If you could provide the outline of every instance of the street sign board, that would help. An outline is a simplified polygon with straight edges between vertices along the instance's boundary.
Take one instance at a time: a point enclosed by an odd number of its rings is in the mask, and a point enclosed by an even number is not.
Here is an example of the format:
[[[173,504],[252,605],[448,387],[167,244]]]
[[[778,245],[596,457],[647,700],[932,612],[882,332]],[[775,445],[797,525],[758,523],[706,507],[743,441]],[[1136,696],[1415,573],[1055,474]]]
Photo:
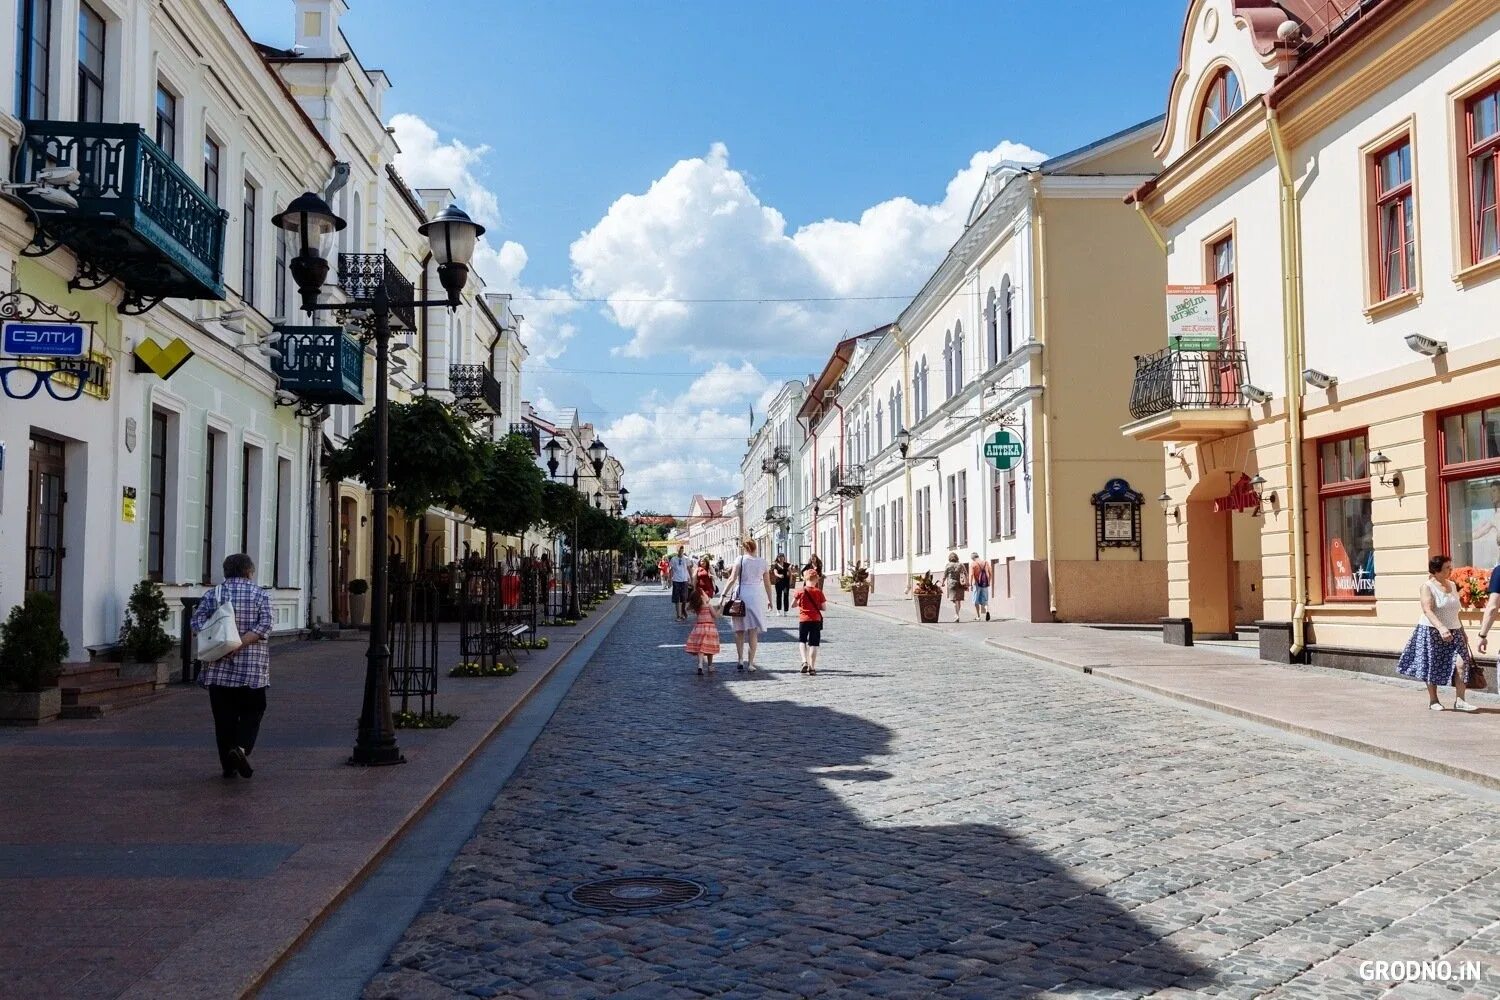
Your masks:
[[[1178,350],[1220,350],[1217,310],[1217,288],[1213,285],[1167,285],[1166,298],[1169,346]]]
[[[73,323],[6,321],[0,334],[0,352],[12,355],[32,357],[84,357],[87,341],[85,325]]]
[[[1024,456],[1024,446],[1022,440],[1008,431],[1001,430],[994,433],[983,445],[983,455],[998,471],[1006,471],[1018,465]]]

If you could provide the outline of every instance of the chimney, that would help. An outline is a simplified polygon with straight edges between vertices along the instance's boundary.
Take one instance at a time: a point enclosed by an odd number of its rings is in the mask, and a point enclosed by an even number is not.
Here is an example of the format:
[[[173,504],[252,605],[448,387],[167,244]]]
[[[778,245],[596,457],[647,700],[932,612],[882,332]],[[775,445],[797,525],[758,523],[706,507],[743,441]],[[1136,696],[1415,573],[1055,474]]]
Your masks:
[[[295,43],[306,56],[314,58],[332,58],[342,53],[342,44],[338,23],[341,16],[349,11],[345,0],[295,0]]]

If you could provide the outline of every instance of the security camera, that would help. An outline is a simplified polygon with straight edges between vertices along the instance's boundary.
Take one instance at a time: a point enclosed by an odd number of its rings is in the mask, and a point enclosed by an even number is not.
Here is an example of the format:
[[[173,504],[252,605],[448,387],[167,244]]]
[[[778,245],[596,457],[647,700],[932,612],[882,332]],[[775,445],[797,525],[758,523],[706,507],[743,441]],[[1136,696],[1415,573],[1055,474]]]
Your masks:
[[[69,193],[59,188],[47,186],[34,186],[31,191],[32,195],[41,200],[66,209],[77,209],[79,205],[78,201]]]
[[[1268,402],[1273,398],[1271,393],[1252,384],[1248,383],[1244,383],[1241,387],[1241,396],[1248,402],[1256,404],[1263,404]]]
[[[1441,341],[1416,333],[1411,333],[1404,338],[1408,348],[1419,354],[1429,357],[1435,357],[1446,353],[1448,348],[1446,341]]]
[[[1326,390],[1338,384],[1338,377],[1332,376],[1315,369],[1309,368],[1302,371],[1302,377],[1307,385],[1314,388]]]
[[[39,185],[64,187],[77,183],[81,176],[80,172],[76,167],[65,165],[44,168],[35,174],[36,181]]]

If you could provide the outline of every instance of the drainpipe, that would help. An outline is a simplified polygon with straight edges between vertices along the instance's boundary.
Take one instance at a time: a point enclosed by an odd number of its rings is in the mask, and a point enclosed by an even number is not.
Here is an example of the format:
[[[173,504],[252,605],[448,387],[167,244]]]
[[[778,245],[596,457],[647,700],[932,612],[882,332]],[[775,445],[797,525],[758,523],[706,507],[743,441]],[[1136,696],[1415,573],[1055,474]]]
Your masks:
[[[1030,175],[1032,183],[1032,203],[1035,219],[1033,230],[1033,285],[1037,289],[1035,310],[1037,339],[1043,344],[1039,427],[1041,431],[1044,469],[1044,524],[1049,593],[1049,610],[1055,621],[1058,611],[1056,595],[1057,581],[1054,536],[1054,468],[1052,460],[1049,403],[1050,350],[1046,346],[1047,293],[1046,282],[1044,226],[1040,192],[1040,174],[1034,171]]]
[[[1291,657],[1300,656],[1306,644],[1307,570],[1308,557],[1305,530],[1303,466],[1304,426],[1303,395],[1297,388],[1304,350],[1300,237],[1300,199],[1277,113],[1267,100],[1266,120],[1278,169],[1281,192],[1281,241],[1282,245],[1284,357],[1287,404],[1287,451],[1292,539],[1292,584],[1293,602]]]
[[[322,434],[321,420],[309,419],[307,428],[308,476],[306,483],[307,503],[307,532],[306,545],[307,565],[306,582],[304,588],[304,599],[306,603],[306,628],[311,632],[315,619],[314,605],[317,592],[316,556],[318,512],[319,505],[318,500],[320,477]]]
[[[812,521],[812,536],[809,540],[809,547],[812,553],[821,556],[816,547],[818,536],[818,506],[817,502],[819,475],[818,477],[820,455],[818,445],[816,422],[813,418],[809,417],[807,421],[807,431],[812,440],[812,448],[813,460],[810,481],[810,495],[807,499],[813,508],[814,514]]]
[[[1133,204],[1138,216],[1147,228],[1158,247],[1165,254],[1168,250],[1167,242],[1162,232],[1146,210],[1141,200],[1135,200]]]
[[[903,534],[903,548],[906,566],[906,579],[903,594],[910,595],[914,574],[911,527],[913,515],[913,494],[910,464],[903,454],[902,458],[904,489]],[[898,326],[896,333],[901,340],[903,379],[899,434],[910,427],[908,416],[908,398],[911,393],[911,379],[909,349],[909,340]]]
[[[847,467],[846,462],[845,446],[847,433],[844,411],[841,403],[835,398],[834,404],[839,413],[839,451],[838,474],[842,476]],[[842,492],[840,494],[838,524],[839,551],[841,572],[848,568],[845,564],[846,548],[847,543],[844,534],[844,511],[845,505]]]

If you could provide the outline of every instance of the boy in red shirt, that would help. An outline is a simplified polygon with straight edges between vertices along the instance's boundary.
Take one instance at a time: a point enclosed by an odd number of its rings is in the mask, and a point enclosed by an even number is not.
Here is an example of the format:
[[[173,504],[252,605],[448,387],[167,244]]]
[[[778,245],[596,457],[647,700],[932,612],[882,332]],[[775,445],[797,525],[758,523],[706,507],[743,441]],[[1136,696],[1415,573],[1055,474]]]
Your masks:
[[[793,598],[793,604],[798,609],[799,627],[799,640],[803,673],[816,675],[816,661],[820,645],[823,622],[823,610],[826,604],[826,597],[818,586],[818,574],[813,568],[805,571]]]

